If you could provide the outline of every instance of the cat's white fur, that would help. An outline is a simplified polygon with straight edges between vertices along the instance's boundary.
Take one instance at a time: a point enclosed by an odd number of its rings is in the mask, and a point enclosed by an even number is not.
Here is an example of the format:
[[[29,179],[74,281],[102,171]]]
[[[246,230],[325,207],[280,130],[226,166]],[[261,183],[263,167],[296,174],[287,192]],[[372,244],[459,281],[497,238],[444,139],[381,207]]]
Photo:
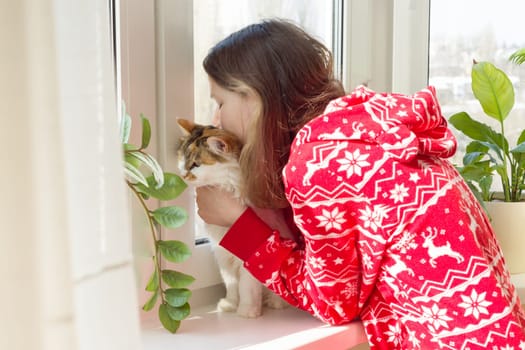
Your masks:
[[[255,318],[261,316],[263,304],[272,308],[283,308],[288,305],[285,301],[265,287],[244,268],[242,261],[218,244],[227,232],[229,228],[220,226],[204,223],[205,230],[209,236],[218,265],[226,290],[226,296],[219,301],[217,307],[219,311],[236,312],[240,317]],[[230,155],[223,153],[224,158],[229,158],[227,162],[218,162],[212,165],[202,165],[192,169],[193,179],[186,179],[187,183],[196,187],[203,186],[217,186],[230,192],[236,197],[242,200],[239,186],[241,179],[241,173],[239,165],[236,159]],[[186,173],[184,166],[184,160],[179,154],[178,167],[182,174]],[[218,141],[214,138],[207,143]]]

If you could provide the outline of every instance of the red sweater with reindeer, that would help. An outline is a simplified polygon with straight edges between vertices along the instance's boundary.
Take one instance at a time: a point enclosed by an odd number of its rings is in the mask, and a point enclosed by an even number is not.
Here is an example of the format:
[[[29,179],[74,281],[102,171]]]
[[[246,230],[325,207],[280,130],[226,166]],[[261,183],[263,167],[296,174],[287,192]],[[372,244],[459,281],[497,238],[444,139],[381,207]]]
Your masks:
[[[302,237],[302,245],[282,238],[248,209],[229,230],[221,244],[244,261],[247,269],[267,286],[292,304],[331,324],[340,324],[361,318],[372,349],[504,349],[525,350],[525,316],[488,219],[464,182],[451,164],[443,159],[455,153],[456,142],[440,112],[434,89],[430,87],[410,96],[399,94],[376,93],[364,87],[358,87],[353,93],[331,102],[323,114],[310,122],[299,131],[292,146],[289,161],[283,172],[286,194],[293,211],[293,219]]]

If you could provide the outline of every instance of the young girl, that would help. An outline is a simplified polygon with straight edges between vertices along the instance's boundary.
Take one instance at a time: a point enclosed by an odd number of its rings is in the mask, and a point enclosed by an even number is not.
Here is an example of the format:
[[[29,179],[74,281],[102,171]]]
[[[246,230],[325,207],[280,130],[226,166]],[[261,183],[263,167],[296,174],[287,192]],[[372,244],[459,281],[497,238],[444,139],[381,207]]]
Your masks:
[[[334,325],[359,319],[363,322],[371,349],[525,349],[525,316],[488,219],[464,182],[446,158],[455,153],[456,141],[447,126],[431,86],[411,96],[391,93],[377,93],[361,86],[345,97],[341,84],[333,78],[331,54],[323,45],[293,24],[279,20],[270,20],[249,26],[231,35],[212,48],[203,63],[210,80],[211,97],[218,103],[215,119],[222,127],[235,133],[244,143],[241,159],[244,181],[244,194],[254,206],[244,206],[216,188],[198,188],[197,195],[199,214],[206,222],[231,227],[220,244],[239,257],[254,276],[293,305],[308,311],[319,319]]]

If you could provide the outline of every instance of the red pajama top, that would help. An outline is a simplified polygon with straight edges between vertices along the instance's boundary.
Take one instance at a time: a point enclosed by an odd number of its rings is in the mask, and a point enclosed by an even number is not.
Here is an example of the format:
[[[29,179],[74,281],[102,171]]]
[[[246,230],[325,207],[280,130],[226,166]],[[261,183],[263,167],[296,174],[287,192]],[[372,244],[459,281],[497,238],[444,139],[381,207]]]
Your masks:
[[[442,115],[432,86],[411,96],[389,93],[377,93],[360,86],[352,94],[333,100],[322,114],[299,130],[292,146],[289,160],[283,172],[286,194],[291,206],[295,225],[299,228],[304,244],[281,238],[248,208],[229,231],[220,244],[244,261],[247,269],[268,287],[292,304],[331,324],[340,324],[361,318],[372,349],[468,349],[525,350],[525,316],[489,221],[463,180],[446,158],[455,152],[456,142]]]

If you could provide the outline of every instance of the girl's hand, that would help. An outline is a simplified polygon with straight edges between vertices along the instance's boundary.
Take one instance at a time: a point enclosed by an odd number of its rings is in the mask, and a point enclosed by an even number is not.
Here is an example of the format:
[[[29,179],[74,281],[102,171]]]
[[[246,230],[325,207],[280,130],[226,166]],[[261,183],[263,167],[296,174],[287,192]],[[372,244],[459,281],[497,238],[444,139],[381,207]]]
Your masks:
[[[233,197],[232,193],[215,186],[205,186],[196,188],[196,201],[198,208],[198,215],[207,223],[227,227],[231,226],[247,208],[239,199]]]
[[[238,199],[233,197],[231,193],[214,186],[205,186],[196,188],[196,201],[198,208],[197,214],[207,223],[227,227],[232,226],[235,222],[243,213],[248,207]],[[289,238],[294,238],[290,230],[286,224],[282,209],[265,209],[252,207],[252,208],[259,217],[271,228],[278,231],[282,237]]]

